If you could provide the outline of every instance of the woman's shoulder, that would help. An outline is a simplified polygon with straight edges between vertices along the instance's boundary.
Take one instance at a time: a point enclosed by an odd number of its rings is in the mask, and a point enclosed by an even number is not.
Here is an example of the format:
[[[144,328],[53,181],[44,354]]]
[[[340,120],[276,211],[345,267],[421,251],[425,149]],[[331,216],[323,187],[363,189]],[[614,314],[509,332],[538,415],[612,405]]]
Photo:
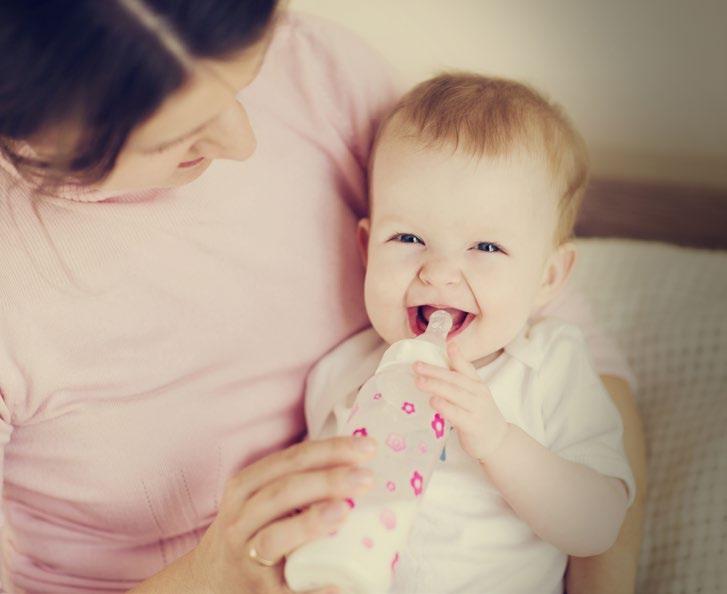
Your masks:
[[[313,57],[327,66],[335,68],[347,63],[354,63],[368,68],[363,72],[350,73],[357,75],[375,74],[388,76],[392,71],[382,56],[354,32],[335,22],[321,17],[286,10],[280,17],[275,30],[274,44],[287,49],[293,48],[298,51],[293,55],[286,55],[287,58],[308,58]]]
[[[40,238],[39,231],[34,224],[34,208],[33,197],[30,192],[16,175],[4,168],[0,161],[0,229],[2,261],[0,268],[0,306],[0,312],[5,311],[13,304],[13,288],[20,286],[21,290],[27,291],[28,287],[24,285],[28,278],[28,273],[35,271],[33,263],[37,245]]]
[[[318,17],[286,12],[281,15],[258,78],[245,92],[246,98],[253,101],[267,112],[274,111],[277,118],[295,119],[295,128],[312,129],[317,138],[321,131],[333,127],[360,160],[364,162],[378,121],[393,105],[399,94],[391,68],[382,56],[354,33],[340,25]]]
[[[0,312],[7,313],[20,301],[27,303],[37,297],[42,299],[49,286],[57,287],[67,285],[68,277],[60,263],[61,251],[54,243],[48,226],[58,218],[57,208],[50,202],[44,200],[32,191],[30,186],[0,167],[0,250],[2,263],[0,272]]]

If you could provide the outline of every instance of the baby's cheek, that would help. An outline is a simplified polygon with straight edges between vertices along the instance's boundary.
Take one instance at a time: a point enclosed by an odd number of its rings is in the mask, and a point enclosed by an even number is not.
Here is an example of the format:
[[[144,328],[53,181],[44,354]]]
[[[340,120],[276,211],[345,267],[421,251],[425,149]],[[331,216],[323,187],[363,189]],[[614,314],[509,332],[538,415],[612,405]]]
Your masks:
[[[408,337],[404,332],[405,328],[400,318],[397,318],[387,311],[378,310],[374,315],[369,314],[370,321],[377,334],[386,342],[390,344],[397,341]]]
[[[477,353],[477,358],[487,355],[505,346],[517,335],[526,322],[530,314],[529,302],[530,297],[527,291],[493,290],[489,294],[487,299],[480,303],[482,317],[478,326],[478,346],[487,352]]]
[[[475,281],[470,283],[481,311],[486,314],[496,312],[500,315],[512,308],[520,308],[515,303],[522,299],[522,291],[518,286],[518,279],[514,278],[503,271],[492,270],[489,274],[478,277]]]
[[[400,294],[385,283],[374,283],[367,280],[365,287],[365,305],[367,314],[372,325],[379,335],[388,342],[392,342],[401,338],[401,328],[402,308],[401,304],[403,300]]]
[[[490,298],[502,312],[528,312],[535,298],[541,275],[530,266],[522,268],[509,267],[500,271],[500,274],[494,275],[489,279],[489,286],[488,293]]]

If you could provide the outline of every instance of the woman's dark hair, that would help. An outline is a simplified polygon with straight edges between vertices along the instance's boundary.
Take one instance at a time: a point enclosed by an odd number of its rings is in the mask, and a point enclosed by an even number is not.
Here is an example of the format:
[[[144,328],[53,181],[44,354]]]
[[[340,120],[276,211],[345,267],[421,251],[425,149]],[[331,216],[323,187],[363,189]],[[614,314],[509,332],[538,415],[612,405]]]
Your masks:
[[[110,172],[131,131],[153,113],[168,95],[183,85],[190,73],[188,65],[193,58],[224,58],[260,40],[270,23],[278,0],[1,0],[0,5],[0,153],[19,170],[46,181],[92,184],[103,180]],[[62,135],[64,129],[75,133],[67,138],[70,147],[59,159],[48,162],[32,156],[22,149],[23,143],[52,130]]]

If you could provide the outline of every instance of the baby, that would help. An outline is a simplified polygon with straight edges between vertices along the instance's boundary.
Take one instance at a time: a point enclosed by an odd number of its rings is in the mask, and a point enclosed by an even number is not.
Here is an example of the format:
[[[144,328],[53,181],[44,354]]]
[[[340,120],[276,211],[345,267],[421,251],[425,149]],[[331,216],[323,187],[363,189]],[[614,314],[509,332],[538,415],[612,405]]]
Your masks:
[[[371,164],[370,218],[360,221],[358,240],[366,267],[365,304],[373,327],[349,339],[323,359],[309,377],[305,410],[311,439],[336,434],[345,422],[358,388],[373,372],[384,349],[393,342],[423,333],[434,310],[445,309],[454,319],[448,342],[449,370],[416,362],[417,385],[431,395],[430,404],[456,429],[424,495],[407,547],[397,560],[393,590],[398,593],[562,593],[567,555],[591,556],[611,547],[636,489],[622,445],[620,417],[592,367],[582,334],[574,326],[534,315],[555,297],[570,275],[576,255],[570,236],[587,179],[587,157],[583,142],[561,111],[528,87],[514,82],[471,75],[444,75],[419,85],[401,100],[379,129]]]

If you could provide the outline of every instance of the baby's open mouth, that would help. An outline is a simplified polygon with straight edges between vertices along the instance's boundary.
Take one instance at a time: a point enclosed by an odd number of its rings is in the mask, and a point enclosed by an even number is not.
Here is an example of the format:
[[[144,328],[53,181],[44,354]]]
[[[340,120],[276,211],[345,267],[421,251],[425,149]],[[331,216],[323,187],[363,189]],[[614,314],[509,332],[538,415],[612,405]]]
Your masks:
[[[410,328],[414,334],[418,336],[426,331],[429,319],[434,312],[438,310],[442,310],[446,311],[452,316],[453,322],[452,328],[448,334],[448,338],[452,338],[463,331],[475,317],[472,313],[455,308],[447,307],[441,307],[430,305],[421,305],[407,308],[407,312],[409,321]]]

